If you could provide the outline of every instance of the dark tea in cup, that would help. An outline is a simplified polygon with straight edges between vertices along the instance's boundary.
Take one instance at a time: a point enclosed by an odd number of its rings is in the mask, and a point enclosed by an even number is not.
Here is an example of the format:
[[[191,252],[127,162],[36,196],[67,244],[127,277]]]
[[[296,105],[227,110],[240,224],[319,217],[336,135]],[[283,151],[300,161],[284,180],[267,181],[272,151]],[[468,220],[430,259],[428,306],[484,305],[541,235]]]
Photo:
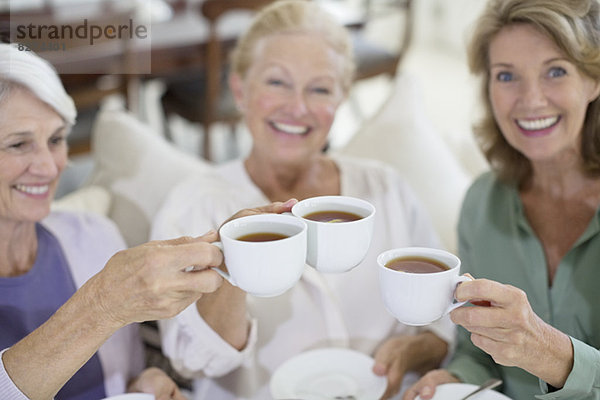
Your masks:
[[[343,211],[317,211],[304,215],[303,218],[314,221],[321,222],[334,223],[347,222],[359,220],[363,218],[363,217],[357,214],[349,212]]]
[[[431,273],[442,272],[450,269],[448,266],[437,260],[426,257],[421,257],[409,256],[407,257],[399,257],[391,260],[384,266],[393,270],[411,273]]]
[[[378,255],[377,260],[380,288],[383,302],[387,310],[401,322],[408,325],[419,326],[428,325],[448,314],[453,310],[467,303],[455,300],[454,294],[458,283],[472,279],[466,275],[459,276],[461,261],[456,255],[440,249],[421,247],[405,247],[384,251]]]
[[[259,232],[257,233],[253,233],[244,235],[237,238],[237,240],[251,242],[263,242],[279,240],[284,239],[289,237],[289,236],[277,233],[265,232]]]

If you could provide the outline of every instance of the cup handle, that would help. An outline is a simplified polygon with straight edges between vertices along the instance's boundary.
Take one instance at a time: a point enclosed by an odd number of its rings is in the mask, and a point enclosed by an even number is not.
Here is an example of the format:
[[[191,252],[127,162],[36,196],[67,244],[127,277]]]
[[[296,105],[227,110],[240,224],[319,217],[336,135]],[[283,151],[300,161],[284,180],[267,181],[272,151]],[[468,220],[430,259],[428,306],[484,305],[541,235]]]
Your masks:
[[[452,311],[457,308],[462,306],[467,303],[467,301],[463,301],[461,302],[455,302],[449,305],[444,314],[445,315],[449,314]],[[457,277],[456,280],[455,284],[457,285],[462,282],[469,281],[473,280],[473,278],[469,276],[463,275]]]
[[[232,277],[226,272],[217,267],[210,267],[208,268],[216,272],[230,283],[235,286],[238,286],[234,281]],[[222,242],[212,242],[211,244],[218,248],[222,251],[224,250]],[[194,268],[193,266],[189,266],[185,268],[185,272],[189,272],[195,269]]]
[[[230,275],[226,272],[217,267],[209,267],[209,269],[211,269],[216,272],[234,286],[238,286]],[[218,248],[222,251],[224,250],[222,242],[216,241],[218,242],[212,242],[211,244]]]

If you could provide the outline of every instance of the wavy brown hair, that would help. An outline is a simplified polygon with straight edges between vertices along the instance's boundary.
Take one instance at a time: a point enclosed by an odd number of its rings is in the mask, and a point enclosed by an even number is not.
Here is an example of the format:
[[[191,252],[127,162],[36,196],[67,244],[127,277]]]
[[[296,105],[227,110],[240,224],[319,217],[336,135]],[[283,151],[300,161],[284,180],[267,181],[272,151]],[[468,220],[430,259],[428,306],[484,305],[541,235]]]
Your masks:
[[[596,81],[600,81],[600,6],[597,0],[489,0],[483,13],[477,21],[468,48],[468,60],[471,71],[481,77],[481,91],[484,104],[484,115],[481,121],[473,127],[479,145],[492,168],[503,181],[521,183],[533,174],[530,161],[507,142],[494,118],[489,93],[490,72],[489,67],[489,46],[494,37],[505,27],[518,24],[530,24],[551,39],[565,56],[572,63],[585,75]],[[600,176],[600,100],[597,98],[588,105],[582,132],[581,151],[585,172],[593,176]]]

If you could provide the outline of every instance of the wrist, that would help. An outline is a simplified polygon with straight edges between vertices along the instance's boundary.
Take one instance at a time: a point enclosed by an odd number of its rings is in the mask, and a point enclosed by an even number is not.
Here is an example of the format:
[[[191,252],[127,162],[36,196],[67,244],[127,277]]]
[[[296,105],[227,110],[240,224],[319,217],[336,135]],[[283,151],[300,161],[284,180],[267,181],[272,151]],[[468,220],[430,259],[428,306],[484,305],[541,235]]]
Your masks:
[[[544,336],[544,340],[538,342],[544,343],[545,347],[539,350],[539,354],[545,354],[541,363],[539,357],[534,357],[534,364],[529,372],[537,376],[551,387],[560,389],[564,386],[573,367],[574,359],[574,349],[570,337],[561,331],[544,322],[544,328],[540,330]]]
[[[197,301],[196,306],[199,314],[209,326],[227,342],[233,347],[239,350],[243,349],[246,345],[248,340],[250,328],[250,323],[247,316],[246,292],[224,281],[224,284],[214,293],[204,295]]]
[[[574,362],[574,352],[573,345],[569,336],[553,328],[558,339],[552,340],[551,345],[553,360],[547,365],[554,366],[549,372],[549,377],[543,380],[546,382],[552,387],[559,389],[564,386],[572,370]]]
[[[118,307],[112,300],[110,295],[110,291],[104,290],[97,282],[98,278],[96,274],[77,291],[73,297],[79,298],[85,308],[87,314],[97,327],[97,329],[109,332],[111,335],[119,329],[127,325],[133,321],[127,321],[117,313]]]

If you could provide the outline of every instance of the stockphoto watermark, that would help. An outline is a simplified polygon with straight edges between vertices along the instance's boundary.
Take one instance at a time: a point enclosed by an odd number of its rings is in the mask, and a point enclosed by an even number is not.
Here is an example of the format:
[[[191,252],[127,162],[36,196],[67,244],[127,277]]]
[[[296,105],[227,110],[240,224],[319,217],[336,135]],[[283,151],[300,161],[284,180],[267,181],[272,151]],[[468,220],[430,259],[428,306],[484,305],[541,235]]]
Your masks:
[[[116,20],[101,16],[96,18],[84,17],[71,18],[59,22],[38,17],[27,18],[14,16],[10,24],[10,39],[21,51],[32,51],[45,58],[55,66],[59,73],[108,73],[125,74],[130,73],[145,74],[150,72],[151,46],[151,37],[150,24],[132,16]]]
[[[16,41],[31,40],[44,40],[46,39],[65,42],[77,39],[85,39],[91,46],[100,41],[116,39],[121,40],[146,39],[149,37],[147,25],[135,25],[131,17],[126,24],[111,24],[101,25],[90,23],[86,17],[80,25],[40,25],[32,23],[16,26]]]

